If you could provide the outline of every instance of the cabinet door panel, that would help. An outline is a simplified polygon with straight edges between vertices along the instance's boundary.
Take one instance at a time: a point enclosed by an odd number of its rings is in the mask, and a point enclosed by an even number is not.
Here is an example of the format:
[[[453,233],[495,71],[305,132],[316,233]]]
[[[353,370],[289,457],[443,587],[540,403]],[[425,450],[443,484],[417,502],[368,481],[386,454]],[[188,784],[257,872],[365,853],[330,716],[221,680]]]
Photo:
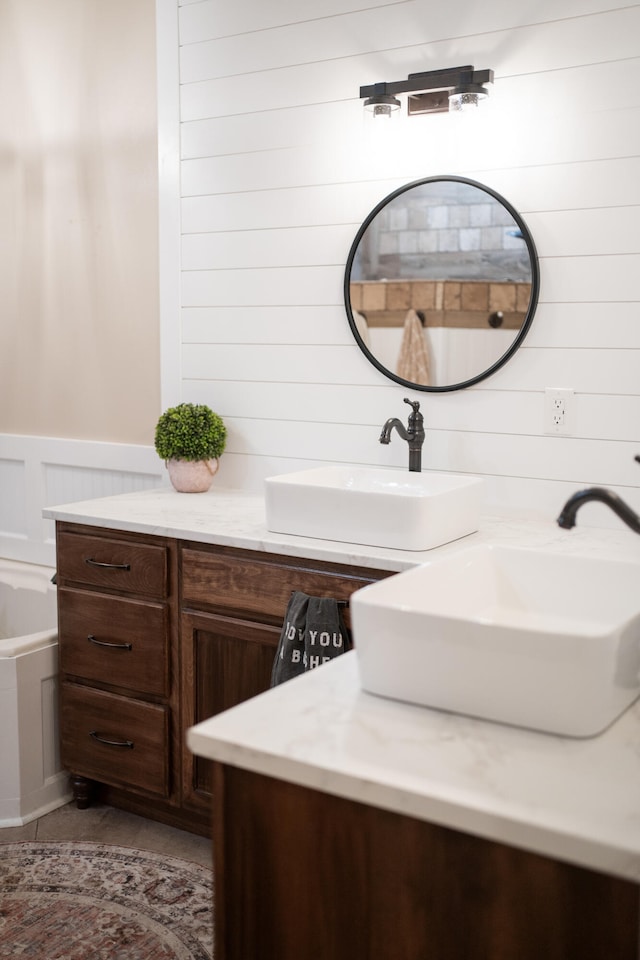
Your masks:
[[[190,726],[267,690],[270,684],[271,671],[281,628],[241,620],[204,614],[186,613],[182,619],[184,682],[183,698],[186,725]],[[198,802],[203,801],[210,807],[211,785],[211,763],[186,752],[185,788],[187,795]]]
[[[59,587],[59,645],[60,667],[63,673],[80,678],[152,695],[166,696],[169,691],[168,609],[162,604],[138,601]]]

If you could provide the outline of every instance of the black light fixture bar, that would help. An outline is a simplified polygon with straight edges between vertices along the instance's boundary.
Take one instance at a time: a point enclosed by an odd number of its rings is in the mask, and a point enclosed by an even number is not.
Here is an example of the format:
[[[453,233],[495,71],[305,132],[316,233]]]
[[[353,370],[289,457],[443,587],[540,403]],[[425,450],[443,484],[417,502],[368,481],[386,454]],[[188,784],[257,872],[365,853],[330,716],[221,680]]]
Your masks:
[[[368,103],[385,102],[382,98],[393,98],[397,94],[408,93],[408,111],[409,115],[449,111],[449,95],[456,93],[466,93],[487,96],[487,91],[484,84],[493,82],[494,74],[491,69],[477,70],[471,65],[410,74],[407,79],[393,82],[382,82],[360,87],[360,98],[366,98]]]

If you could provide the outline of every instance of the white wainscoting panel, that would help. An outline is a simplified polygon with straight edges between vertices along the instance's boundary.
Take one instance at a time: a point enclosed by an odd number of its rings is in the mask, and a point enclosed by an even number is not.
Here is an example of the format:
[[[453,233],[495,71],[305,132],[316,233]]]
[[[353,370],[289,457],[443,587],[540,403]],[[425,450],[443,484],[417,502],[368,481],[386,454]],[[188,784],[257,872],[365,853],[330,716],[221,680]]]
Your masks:
[[[42,517],[44,507],[157,487],[165,484],[164,470],[153,447],[2,434],[0,442],[0,557],[50,566],[55,566],[55,523]]]

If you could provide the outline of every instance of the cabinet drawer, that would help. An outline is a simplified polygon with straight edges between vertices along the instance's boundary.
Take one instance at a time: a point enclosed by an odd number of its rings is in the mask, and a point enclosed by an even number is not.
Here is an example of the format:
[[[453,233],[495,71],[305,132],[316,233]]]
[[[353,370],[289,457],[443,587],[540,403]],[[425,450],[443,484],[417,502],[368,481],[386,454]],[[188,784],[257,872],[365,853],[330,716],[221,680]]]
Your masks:
[[[57,560],[59,581],[74,582],[99,587],[106,587],[159,599],[164,598],[167,592],[167,555],[165,546],[59,531],[57,537]]]
[[[235,613],[254,615],[262,620],[282,621],[292,591],[299,590],[313,596],[331,597],[338,600],[347,600],[352,592],[388,574],[379,572],[363,574],[349,570],[345,572],[326,572],[306,565],[301,561],[299,565],[282,563],[272,559],[260,560],[207,552],[186,548],[182,552],[182,565],[183,605],[199,608],[212,607]]]
[[[61,749],[63,766],[71,772],[115,786],[131,786],[165,797],[169,794],[169,713],[167,707],[146,703],[66,682],[61,685]]]
[[[166,605],[98,594],[70,588],[58,588],[59,623],[59,659],[61,672],[92,681],[105,683],[142,693],[167,697],[169,691],[169,665],[168,614]]]

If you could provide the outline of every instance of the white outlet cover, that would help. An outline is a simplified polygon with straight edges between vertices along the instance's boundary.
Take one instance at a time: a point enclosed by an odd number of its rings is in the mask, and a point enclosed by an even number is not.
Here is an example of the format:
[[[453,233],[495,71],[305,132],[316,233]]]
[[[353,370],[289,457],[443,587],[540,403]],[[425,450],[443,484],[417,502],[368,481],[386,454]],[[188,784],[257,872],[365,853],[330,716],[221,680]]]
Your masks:
[[[547,387],[545,391],[544,402],[544,433],[550,435],[561,435],[568,436],[573,435],[574,430],[573,421],[573,411],[574,393],[573,388],[553,388]]]

